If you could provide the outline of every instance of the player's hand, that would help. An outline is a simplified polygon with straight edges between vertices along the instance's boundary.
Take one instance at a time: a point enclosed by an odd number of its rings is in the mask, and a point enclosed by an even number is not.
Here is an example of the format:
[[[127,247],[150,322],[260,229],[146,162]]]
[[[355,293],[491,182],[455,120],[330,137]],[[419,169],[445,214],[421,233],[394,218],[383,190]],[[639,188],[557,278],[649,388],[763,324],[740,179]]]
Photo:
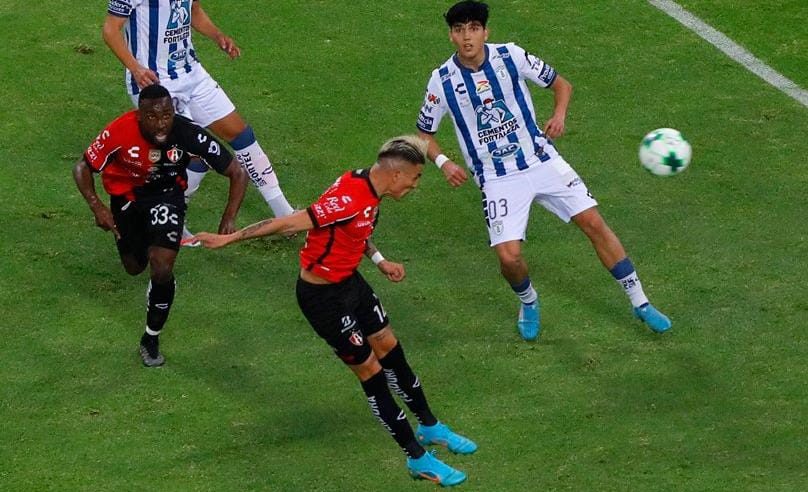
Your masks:
[[[564,134],[565,128],[565,116],[553,115],[547,122],[544,129],[544,133],[552,139],[557,138]]]
[[[236,231],[235,218],[226,217],[222,217],[218,229],[218,233],[224,235],[230,234]]]
[[[139,88],[143,89],[147,86],[154,84],[159,83],[159,78],[156,72],[153,71],[141,65],[131,73]]]
[[[111,231],[118,241],[121,237],[121,236],[115,224],[113,215],[110,209],[103,204],[99,204],[93,211],[95,218],[96,225],[105,231]]]
[[[230,234],[226,235],[209,233],[207,232],[199,232],[190,240],[195,241],[199,241],[205,248],[214,249],[220,248],[232,242]]]
[[[240,49],[232,38],[224,34],[219,34],[216,38],[216,42],[219,47],[223,51],[232,59],[234,59],[240,56]]]
[[[441,168],[440,168],[444,175],[448,183],[454,187],[457,187],[463,184],[467,179],[467,174],[464,168],[457,165],[452,161],[450,160],[445,162]]]
[[[403,264],[393,262],[386,260],[382,260],[376,265],[379,269],[390,281],[394,282],[398,282],[402,281],[405,277],[406,273]]]

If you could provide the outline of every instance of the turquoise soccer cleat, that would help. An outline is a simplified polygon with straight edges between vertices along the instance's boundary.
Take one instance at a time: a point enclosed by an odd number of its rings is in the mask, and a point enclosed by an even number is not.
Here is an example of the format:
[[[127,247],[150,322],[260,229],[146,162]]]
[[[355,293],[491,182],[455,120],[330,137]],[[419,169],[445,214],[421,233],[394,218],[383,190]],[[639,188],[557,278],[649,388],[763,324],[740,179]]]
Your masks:
[[[426,445],[437,444],[445,446],[450,451],[457,454],[473,454],[477,449],[477,445],[469,439],[452,431],[449,427],[439,422],[432,426],[427,426],[419,425],[416,431],[416,437],[421,445],[426,446]]]
[[[669,318],[659,311],[652,305],[649,302],[639,307],[635,307],[633,311],[635,316],[649,326],[651,330],[657,333],[663,333],[667,331],[671,328],[672,324]]]
[[[518,330],[522,338],[527,341],[531,341],[538,338],[540,331],[540,308],[538,300],[529,304],[521,303],[517,324]]]
[[[410,473],[414,478],[429,480],[445,487],[457,485],[465,481],[466,477],[465,473],[455,469],[444,463],[434,456],[434,451],[431,451],[416,459],[407,458],[407,467]]]

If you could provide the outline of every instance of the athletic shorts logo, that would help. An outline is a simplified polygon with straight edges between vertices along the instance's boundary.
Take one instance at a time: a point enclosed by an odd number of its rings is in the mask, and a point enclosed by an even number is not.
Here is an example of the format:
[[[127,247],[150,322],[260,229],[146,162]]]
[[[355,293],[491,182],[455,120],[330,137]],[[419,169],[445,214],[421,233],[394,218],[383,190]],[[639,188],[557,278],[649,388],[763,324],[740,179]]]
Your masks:
[[[491,228],[494,233],[499,236],[503,234],[504,230],[504,225],[502,221],[501,220],[497,220],[491,223]]]
[[[362,335],[359,331],[355,331],[350,335],[349,340],[353,345],[358,346],[362,346],[363,344],[363,339]]]

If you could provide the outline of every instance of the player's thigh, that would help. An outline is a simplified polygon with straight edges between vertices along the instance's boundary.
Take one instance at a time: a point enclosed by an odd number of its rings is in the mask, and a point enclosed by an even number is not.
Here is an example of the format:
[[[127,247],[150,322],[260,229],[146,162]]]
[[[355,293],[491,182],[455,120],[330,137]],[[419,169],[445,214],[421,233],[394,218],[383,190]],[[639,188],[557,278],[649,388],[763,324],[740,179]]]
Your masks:
[[[111,196],[110,201],[110,207],[120,238],[115,241],[120,257],[125,264],[134,259],[137,265],[144,267],[147,263],[147,251],[148,247],[146,218],[136,203],[120,196]],[[131,269],[127,265],[127,270]]]
[[[494,246],[507,241],[524,240],[532,201],[535,195],[528,182],[519,174],[504,178],[486,181],[481,190],[481,204],[484,217],[489,236],[490,245]]]
[[[571,218],[585,210],[597,206],[597,202],[589,191],[585,183],[570,165],[559,157],[545,164],[542,175],[536,177],[540,183],[540,191],[536,197],[536,202],[540,204],[565,222],[569,222]]]
[[[320,285],[308,283],[299,278],[296,287],[296,296],[300,309],[314,330],[324,341],[330,345],[337,356],[346,364],[352,366],[361,364],[367,360],[372,351],[346,298],[346,287],[343,283]]]
[[[192,120],[200,126],[209,127],[213,123],[222,119],[234,112],[236,108],[219,84],[199,65],[190,74],[194,83],[190,91],[188,105]],[[229,135],[219,135],[223,138],[230,140]]]
[[[378,296],[364,278],[357,271],[350,279],[351,286],[350,291],[350,306],[364,335],[368,337],[378,332],[389,325],[389,318]]]
[[[166,195],[157,199],[150,199],[141,205],[146,214],[147,239],[149,247],[158,247],[179,251],[185,217],[186,206],[183,194]]]

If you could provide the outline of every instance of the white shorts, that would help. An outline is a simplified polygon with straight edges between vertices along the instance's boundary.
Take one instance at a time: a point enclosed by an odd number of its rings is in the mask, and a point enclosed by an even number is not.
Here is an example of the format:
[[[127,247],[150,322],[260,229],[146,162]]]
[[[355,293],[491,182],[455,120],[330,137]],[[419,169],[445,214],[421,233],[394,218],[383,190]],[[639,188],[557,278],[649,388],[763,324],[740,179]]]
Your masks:
[[[160,82],[171,94],[174,104],[176,113],[186,117],[203,127],[207,127],[214,122],[220,120],[237,109],[220,86],[200,64],[195,64],[193,70],[189,73],[185,73],[176,79],[161,80]],[[137,108],[139,95],[130,95],[133,103]]]
[[[482,205],[492,247],[501,243],[514,240],[524,240],[531,205],[534,201],[553,213],[565,222],[569,222],[573,216],[597,205],[597,201],[591,195],[583,181],[567,162],[560,156],[544,163],[534,165],[525,170],[498,178],[485,181],[482,191]]]

